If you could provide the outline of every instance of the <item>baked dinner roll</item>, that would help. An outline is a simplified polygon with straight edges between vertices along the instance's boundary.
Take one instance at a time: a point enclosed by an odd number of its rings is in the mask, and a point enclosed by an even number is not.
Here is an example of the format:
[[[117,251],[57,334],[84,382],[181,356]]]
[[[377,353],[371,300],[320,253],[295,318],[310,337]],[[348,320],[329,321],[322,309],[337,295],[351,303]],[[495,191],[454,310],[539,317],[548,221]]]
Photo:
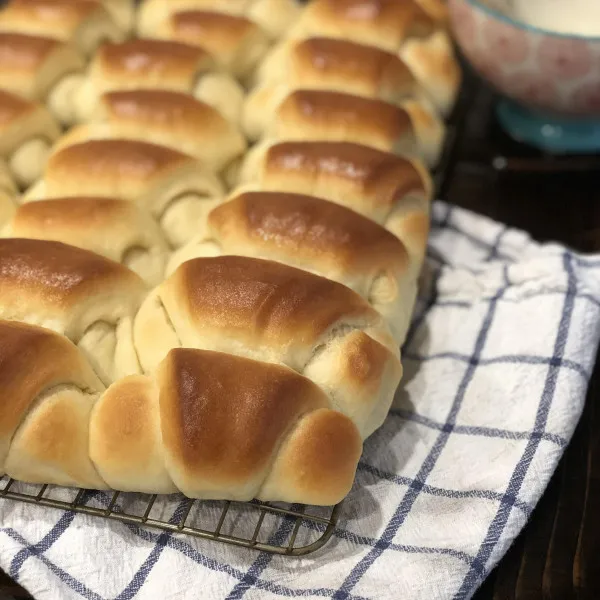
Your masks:
[[[60,136],[60,127],[48,110],[40,104],[32,102],[13,94],[0,90],[0,158],[5,160],[16,183],[24,187],[31,184],[41,174],[52,143]]]
[[[65,337],[43,328],[16,322],[0,321],[0,397],[0,473],[23,481],[101,489],[107,486],[98,475],[89,455],[89,422],[92,409],[104,387],[79,349]]]
[[[214,61],[206,51],[201,48],[170,41],[137,39],[118,44],[105,44],[97,52],[86,75],[72,76],[69,86],[63,86],[62,95],[53,99],[52,107],[55,112],[62,115],[62,120],[72,122],[89,120],[98,108],[99,97],[106,92],[145,89],[160,89],[189,93],[218,110],[234,123],[238,123],[244,96],[243,88],[228,74],[215,71]]]
[[[168,273],[173,272],[181,263],[196,257],[235,255],[269,259],[303,269],[344,284],[359,294],[384,316],[399,346],[403,341],[416,296],[418,271],[408,255],[403,243],[392,234],[376,223],[342,206],[317,198],[295,194],[274,192],[250,192],[240,194],[212,210],[208,217],[208,230],[177,251],[169,262]]]
[[[275,38],[282,36],[292,24],[300,16],[301,6],[296,0],[229,0],[225,1],[213,0],[143,0],[138,15],[138,33],[142,36],[151,36],[170,15],[182,11],[218,11],[239,16],[244,16],[258,24],[270,37]]]
[[[259,88],[251,94],[264,98],[269,88],[272,94],[277,94],[277,85],[291,89],[329,89],[381,100],[394,104],[399,104],[408,97],[424,97],[431,101],[440,113],[447,115],[453,106],[460,84],[460,69],[454,55],[448,33],[440,31],[424,39],[409,40],[402,47],[401,53],[402,59],[396,54],[379,48],[333,38],[310,38],[302,40],[285,40],[266,57],[257,71],[256,78]]]
[[[178,151],[161,146],[132,140],[95,140],[63,148],[49,158],[43,178],[24,195],[23,202],[59,197],[86,196],[117,198],[133,202],[147,211],[157,220],[169,243],[177,248],[196,235],[200,223],[204,222],[209,211],[222,200],[224,193],[222,185],[216,176],[195,159]]]
[[[57,241],[88,250],[122,264],[134,271],[152,287],[163,281],[169,248],[165,238],[157,224],[148,212],[131,202],[112,198],[72,197],[26,203],[19,206],[3,232],[3,237],[13,237]]]
[[[336,282],[275,262],[236,256],[223,256],[214,258],[197,258],[184,263],[146,298],[135,319],[134,338],[141,365],[145,372],[152,372],[172,348],[185,347],[226,352],[268,362],[284,364],[315,382],[329,395],[334,407],[350,417],[364,438],[380,426],[386,416],[401,375],[398,347],[382,318],[368,303],[350,289]]]
[[[443,0],[312,0],[302,12],[300,18],[290,30],[289,36],[293,38],[320,37],[340,38],[378,47],[396,53],[407,38],[427,36],[447,22],[447,9]]]
[[[222,68],[241,79],[247,79],[253,72],[256,66],[269,48],[270,41],[266,33],[257,25],[246,17],[213,11],[183,11],[171,14],[154,32],[149,32],[149,36],[197,45],[207,50]]]
[[[329,398],[312,382],[285,367],[214,352],[185,349],[172,349],[153,377],[134,375],[119,380],[106,390],[79,349],[65,337],[47,329],[23,323],[0,321],[0,455],[0,473],[21,481],[89,488],[156,493],[182,492],[191,497],[242,500],[260,499],[329,505],[339,502],[351,488],[362,445],[358,431],[349,418],[331,409]]]
[[[15,33],[0,33],[0,87],[30,100],[45,101],[62,83],[69,75],[83,70],[85,63],[83,56],[70,45],[54,39]]]
[[[326,505],[339,502],[350,490],[362,446],[359,434],[349,418],[331,409],[328,397],[312,382],[285,367],[216,352],[175,348],[167,355],[154,376],[132,376],[116,383],[96,402],[90,424],[90,456],[104,480],[114,489],[152,493],[169,493],[180,491],[192,498],[246,500],[254,498]]]
[[[277,144],[262,144],[255,147],[248,153],[240,171],[240,181],[243,189],[300,193],[319,197],[342,205],[370,218],[392,232],[404,243],[413,259],[420,268],[426,249],[432,188],[431,178],[421,163],[356,144],[339,142],[286,142]]]
[[[423,102],[406,100],[399,106],[378,100],[324,90],[297,90],[289,92],[284,88],[280,97],[272,96],[268,90],[264,98],[259,92],[250,97],[244,106],[243,125],[247,136],[253,140],[260,139],[290,141],[340,141],[360,143],[380,150],[402,155],[421,158],[428,166],[434,166],[438,162],[445,134],[445,126],[432,109]]]
[[[146,292],[146,286],[138,276],[126,267],[89,251],[56,242],[17,238],[0,239],[0,319],[26,322],[46,327],[64,335],[80,347],[93,366],[95,371],[105,383],[125,375],[140,372],[131,334],[132,320]]]
[[[184,93],[160,90],[133,90],[120,92],[109,92],[100,97],[98,109],[92,117],[98,123],[86,123],[72,129],[57,142],[53,151],[84,141],[95,139],[138,139],[182,151],[198,159],[216,173],[227,168],[246,151],[247,143],[239,129],[222,116],[216,109]]]
[[[0,12],[0,31],[42,36],[72,43],[82,53],[89,57],[105,41],[121,41],[125,35],[102,4],[93,0],[11,0]]]

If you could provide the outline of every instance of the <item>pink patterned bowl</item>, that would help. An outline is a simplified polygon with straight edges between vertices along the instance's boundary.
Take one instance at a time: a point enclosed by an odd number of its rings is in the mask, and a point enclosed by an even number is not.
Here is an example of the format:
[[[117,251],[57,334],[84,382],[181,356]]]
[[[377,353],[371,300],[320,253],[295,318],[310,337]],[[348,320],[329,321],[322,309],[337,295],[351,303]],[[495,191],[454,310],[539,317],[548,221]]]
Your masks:
[[[600,37],[589,37],[551,32],[518,22],[478,0],[449,0],[451,23],[455,38],[465,57],[479,74],[496,88],[508,100],[500,103],[498,113],[502,126],[514,137],[550,151],[565,152],[584,152],[600,150]]]

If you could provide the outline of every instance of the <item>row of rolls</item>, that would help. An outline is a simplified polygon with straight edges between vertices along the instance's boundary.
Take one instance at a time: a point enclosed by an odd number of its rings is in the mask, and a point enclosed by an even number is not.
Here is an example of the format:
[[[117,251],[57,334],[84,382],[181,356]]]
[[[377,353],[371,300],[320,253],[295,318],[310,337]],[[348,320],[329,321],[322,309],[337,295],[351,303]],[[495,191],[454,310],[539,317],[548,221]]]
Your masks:
[[[445,135],[444,119],[451,111],[461,82],[448,31],[446,7],[442,0],[313,0],[306,5],[290,0],[83,0],[10,0],[0,12],[0,277],[0,473],[28,482],[154,493],[181,492],[193,498],[263,499],[314,504],[335,504],[350,491],[364,440],[383,423],[402,375],[399,349],[406,337],[426,248],[433,186],[430,171],[438,162]]]

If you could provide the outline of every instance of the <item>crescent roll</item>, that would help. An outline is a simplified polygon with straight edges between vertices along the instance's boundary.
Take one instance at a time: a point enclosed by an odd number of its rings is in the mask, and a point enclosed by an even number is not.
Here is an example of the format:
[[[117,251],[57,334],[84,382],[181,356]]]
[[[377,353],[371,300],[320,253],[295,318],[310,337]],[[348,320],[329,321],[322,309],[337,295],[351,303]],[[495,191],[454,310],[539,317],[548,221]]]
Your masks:
[[[258,93],[252,96],[244,106],[243,123],[246,134],[252,140],[260,139],[288,141],[342,141],[358,143],[384,151],[419,158],[429,166],[437,165],[445,136],[445,125],[426,103],[414,100],[405,100],[400,107],[380,100],[325,90],[296,90],[289,92],[283,87],[281,96],[274,96],[268,93],[263,97]]]
[[[195,257],[229,255],[238,255],[273,260],[306,270],[343,284],[357,292],[384,316],[398,344],[402,343],[410,318],[417,290],[417,269],[400,240],[375,222],[345,207],[314,197],[288,193],[270,192],[247,192],[238,195],[212,210],[207,219],[207,230],[175,253],[169,263],[168,272],[172,272],[182,263]]]
[[[28,186],[41,175],[52,144],[60,135],[60,127],[48,110],[40,104],[32,102],[10,93],[0,90],[0,158],[5,160],[16,183],[22,187]]]
[[[289,33],[290,38],[322,37],[339,38],[381,48],[393,52],[398,52],[405,41],[411,37],[424,37],[445,26],[448,18],[447,9],[444,0],[313,0],[306,7]]]
[[[43,178],[24,195],[24,202],[60,197],[87,196],[118,198],[135,203],[151,214],[158,222],[170,245],[178,248],[196,235],[199,223],[203,223],[209,211],[221,201],[224,191],[221,183],[216,176],[195,159],[178,151],[157,145],[131,140],[93,140],[64,148],[50,156]]]
[[[270,41],[266,33],[256,24],[245,17],[221,12],[220,11],[184,11],[171,14],[155,31],[148,33],[149,36],[170,40],[175,40],[204,48],[214,57],[216,62],[226,71],[241,79],[247,80],[269,48]]]
[[[339,142],[287,142],[275,144],[259,144],[248,153],[239,174],[240,189],[299,193],[319,197],[347,207],[375,221],[396,235],[404,244],[420,269],[425,254],[429,224],[429,213],[433,187],[430,176],[421,163],[356,144]]]
[[[145,372],[152,372],[172,348],[183,347],[225,352],[267,362],[282,364],[309,378],[328,394],[334,407],[352,419],[363,437],[370,435],[385,419],[401,376],[398,347],[381,316],[363,299],[350,289],[336,282],[275,262],[236,256],[224,256],[213,258],[198,258],[185,262],[164,282],[148,295],[135,319],[134,338],[141,365]]]
[[[91,0],[11,0],[0,12],[0,32],[20,33],[48,37],[70,43],[86,56],[91,56],[103,42],[110,41],[116,42],[124,39],[126,33],[121,30],[101,3]]]
[[[267,55],[257,71],[255,80],[260,87],[250,93],[249,103],[254,95],[264,101],[267,88],[275,95],[278,86],[293,89],[328,89],[381,100],[394,104],[399,104],[408,97],[424,97],[431,101],[442,115],[447,115],[453,107],[461,81],[460,69],[456,60],[448,34],[444,31],[438,31],[426,38],[408,40],[402,47],[400,55],[386,50],[341,39],[316,37],[299,40],[291,39],[284,42]]]
[[[3,237],[10,237],[57,241],[88,250],[122,264],[134,271],[151,286],[155,286],[163,280],[169,249],[168,244],[158,225],[147,211],[132,202],[110,198],[88,197],[67,197],[24,203],[17,208],[3,231]]]
[[[93,371],[84,354],[65,337],[45,328],[0,320],[0,473],[21,481],[90,488],[153,493],[171,493],[179,491],[193,498],[261,499],[329,505],[339,502],[350,490],[362,448],[360,436],[350,419],[332,409],[330,399],[314,383],[285,367],[216,352],[188,349],[173,349],[153,375],[126,377],[106,388]]]
[[[64,335],[81,348],[103,381],[108,382],[128,374],[140,372],[132,337],[132,321],[146,292],[146,286],[136,274],[122,265],[91,252],[53,241],[14,238],[0,239],[0,319],[25,322],[46,327]]]
[[[244,16],[258,24],[270,37],[275,38],[281,37],[298,17],[301,11],[301,4],[295,0],[229,0],[225,2],[217,0],[143,0],[138,15],[138,33],[142,36],[151,36],[170,15],[177,12],[197,10],[208,11],[218,11],[239,16]]]
[[[214,108],[185,93],[161,90],[133,90],[107,93],[100,97],[98,107],[93,117],[96,122],[83,124],[72,129],[57,142],[54,151],[73,144],[95,139],[138,139],[182,151],[198,159],[216,173],[226,169],[243,154],[247,146],[246,140],[237,127],[227,120]]]
[[[63,121],[72,123],[89,120],[97,110],[100,97],[106,92],[145,89],[159,89],[189,93],[218,110],[234,123],[238,122],[244,95],[243,89],[230,75],[216,71],[214,61],[206,51],[201,48],[170,41],[138,39],[116,44],[105,44],[96,53],[86,74],[71,77],[69,84],[63,86],[60,95],[56,94],[51,100],[51,107],[56,114],[60,114]]]

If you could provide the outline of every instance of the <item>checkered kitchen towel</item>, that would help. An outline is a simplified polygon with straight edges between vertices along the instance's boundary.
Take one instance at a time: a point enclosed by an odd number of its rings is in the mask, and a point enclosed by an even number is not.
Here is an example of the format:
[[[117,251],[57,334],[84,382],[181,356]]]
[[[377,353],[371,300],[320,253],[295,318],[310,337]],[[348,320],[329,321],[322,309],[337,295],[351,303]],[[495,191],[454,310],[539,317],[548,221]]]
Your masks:
[[[385,425],[367,441],[354,488],[348,498],[332,541],[317,553],[299,559],[274,556],[73,514],[0,500],[0,566],[38,598],[140,599],[275,599],[289,597],[347,599],[432,599],[469,598],[519,533],[548,482],[580,416],[600,332],[600,258],[584,258],[556,245],[537,245],[523,233],[438,202],[436,209],[423,291],[404,353],[405,384]],[[272,541],[281,541],[289,532],[285,523],[273,531]],[[167,517],[177,518],[182,506],[176,502],[164,508]]]

